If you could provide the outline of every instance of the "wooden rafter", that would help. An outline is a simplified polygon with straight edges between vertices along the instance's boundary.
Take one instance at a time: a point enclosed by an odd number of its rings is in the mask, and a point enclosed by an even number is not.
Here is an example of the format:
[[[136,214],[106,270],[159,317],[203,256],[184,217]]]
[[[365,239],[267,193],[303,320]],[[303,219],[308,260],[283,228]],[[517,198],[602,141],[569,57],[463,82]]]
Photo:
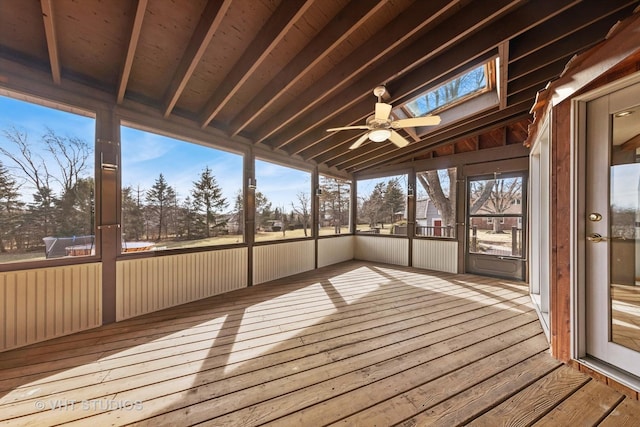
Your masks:
[[[613,23],[621,16],[618,12],[622,9],[636,2],[631,0],[608,0],[607,2],[597,1],[583,2],[580,13],[576,15],[575,11],[568,10],[552,18],[532,29],[520,38],[513,45],[510,49],[510,61],[517,61],[527,56],[531,55],[534,51],[542,50],[576,32],[602,20],[609,15],[619,15],[614,17]],[[606,20],[609,29],[612,24],[610,20]]]
[[[616,16],[611,16],[597,22],[592,25],[575,32],[568,36],[550,45],[548,49],[541,51],[535,51],[518,61],[512,63],[510,67],[510,80],[519,77],[526,73],[531,74],[538,74],[544,67],[561,59],[570,57],[589,47],[593,46],[598,43],[601,39],[599,35],[616,23]]]
[[[472,149],[472,137],[501,121],[533,112],[539,117],[544,107],[558,102],[559,92],[583,86],[612,66],[637,69],[639,0],[559,0],[538,2],[523,0],[437,0],[423,1],[401,0],[340,1],[308,0],[268,1],[263,5],[231,0],[200,0],[176,9],[175,2],[128,1],[122,2],[41,0],[4,2],[2,8],[3,35],[0,39],[0,91],[52,100],[54,104],[91,108],[93,100],[118,107],[120,116],[143,114],[153,117],[160,132],[180,122],[176,137],[191,130],[218,137],[214,143],[207,138],[192,138],[239,151],[247,149],[338,173],[383,169],[401,163],[425,158],[429,152],[444,155],[454,143],[456,152]],[[393,97],[384,100],[397,108],[424,92],[499,56],[501,66],[494,74],[501,88],[499,95],[491,92],[440,113],[444,123],[435,128],[408,129],[410,144],[402,150],[390,144],[368,144],[354,151],[348,148],[362,131],[326,132],[326,128],[362,124],[374,109],[373,87],[384,83]],[[287,42],[302,32],[309,41],[303,44]],[[527,135],[510,134],[506,148]],[[565,70],[577,70],[570,82],[562,76]],[[230,57],[239,59],[234,63],[214,65]],[[211,64],[203,75],[198,74],[202,63]],[[537,123],[532,123],[528,135],[535,135]],[[483,135],[479,148],[488,147]],[[248,39],[237,31],[253,34]],[[593,46],[606,45],[606,52]]]
[[[210,98],[205,107],[201,119],[201,128],[207,127],[210,123],[241,87],[251,76],[254,71],[261,65],[288,31],[313,3],[313,0],[290,0],[282,2],[269,20],[258,33],[247,50],[227,75],[221,84]]]
[[[171,113],[188,82],[205,52],[211,40],[219,26],[226,12],[231,4],[231,0],[209,0],[201,16],[178,67],[165,94],[164,101],[164,116],[168,117]]]
[[[117,95],[117,103],[120,104],[124,99],[125,94],[137,46],[148,1],[149,0],[138,0],[130,34],[128,46],[119,81]]]
[[[53,0],[41,0],[41,6],[48,52],[51,71],[53,82],[57,85],[61,85],[61,67],[59,57],[57,39],[52,7]]]
[[[455,25],[448,25],[433,34],[431,33],[416,40],[400,54],[396,55],[382,65],[368,71],[358,79],[357,83],[345,89],[318,108],[298,119],[299,126],[279,134],[275,146],[280,148],[298,138],[304,133],[309,131],[314,125],[337,115],[342,111],[352,106],[354,102],[366,96],[370,97],[371,89],[381,81],[385,81],[407,69],[413,68],[444,51],[448,47],[463,39],[488,22],[495,16],[503,13],[510,8],[518,4],[518,1],[496,1],[491,4],[484,3],[475,9],[470,4],[467,13],[458,13],[454,19]],[[352,103],[345,102],[344,99],[351,99]],[[424,75],[420,81],[424,83]],[[397,98],[398,94],[392,95]],[[359,93],[363,94],[358,98]]]
[[[377,3],[359,2],[347,5],[330,23],[326,25],[310,43],[253,98],[246,108],[241,111],[230,123],[229,131],[230,135],[236,135],[260,115],[275,101],[290,88],[300,81],[316,65],[326,58],[334,49],[347,39],[359,26],[373,15],[384,5],[386,1],[378,1]]]
[[[403,76],[402,83],[394,87],[394,98],[401,103],[416,95],[416,89],[425,86],[425,82],[430,82],[452,71],[452,64],[466,63],[470,66],[488,60],[493,54],[493,49],[515,34],[519,34],[542,20],[547,19],[553,8],[549,5],[528,4],[517,9],[512,13],[496,21],[490,21],[494,16],[504,14],[506,6],[516,7],[517,3],[496,5],[492,11],[487,4],[478,5],[478,10],[465,9],[464,14],[456,15],[451,19],[451,25],[447,25],[435,36],[430,33],[425,37],[417,40],[409,47],[397,55],[397,61],[390,61],[371,71],[361,78],[358,83],[373,81],[377,77],[398,72],[390,67],[400,66],[402,70],[411,66],[406,62],[418,57],[426,51],[436,54],[447,46],[447,40],[452,40],[451,44],[471,34],[464,29],[481,27],[484,23],[493,22],[462,49],[448,51],[425,63]],[[328,116],[333,111],[340,111],[339,104],[343,98],[353,99],[353,93],[337,95],[337,97],[314,111],[317,122],[323,114]],[[300,138],[299,142],[292,143],[298,145],[306,142],[309,146],[316,143],[312,138]],[[284,140],[293,140],[297,135],[289,134],[280,137]],[[566,0],[562,4],[566,9],[576,1]],[[365,89],[352,85],[351,91]],[[300,119],[305,125],[314,121]],[[285,146],[280,140],[276,147]],[[306,126],[298,126],[295,130]],[[291,153],[286,146],[285,150]]]
[[[349,85],[365,69],[379,59],[393,50],[431,22],[457,4],[457,2],[438,0],[440,1],[416,2],[350,55],[348,61],[344,61],[331,72],[320,79],[300,97],[276,114],[260,129],[255,133],[254,138],[256,142],[262,142],[299,117]],[[363,91],[359,91],[360,98],[369,95],[374,86],[384,81],[384,77],[380,76],[378,80]]]
[[[508,88],[509,52],[509,40],[502,42],[498,47],[498,51],[499,65],[496,71],[497,72],[496,81],[498,86],[499,108],[502,109],[506,108]]]

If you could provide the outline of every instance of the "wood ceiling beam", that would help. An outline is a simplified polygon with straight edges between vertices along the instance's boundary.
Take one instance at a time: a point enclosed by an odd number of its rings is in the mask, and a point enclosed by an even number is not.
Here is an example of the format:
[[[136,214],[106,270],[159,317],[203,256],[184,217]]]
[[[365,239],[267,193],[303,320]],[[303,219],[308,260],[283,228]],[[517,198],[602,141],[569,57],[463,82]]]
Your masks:
[[[602,35],[607,33],[617,20],[615,16],[610,16],[578,31],[574,32],[565,38],[557,41],[546,48],[542,50],[537,50],[532,54],[524,56],[521,55],[521,59],[517,61],[511,61],[509,75],[510,79],[519,78],[528,73],[536,73],[540,69],[562,58],[576,54],[593,46],[602,40]]]
[[[57,85],[61,85],[61,68],[58,50],[56,28],[53,15],[52,6],[53,0],[41,0],[41,5],[44,27],[49,59],[50,66],[53,82]]]
[[[506,108],[508,88],[509,52],[509,41],[505,41],[498,46],[498,52],[499,64],[498,66],[496,80],[498,88],[499,108],[502,109]]]
[[[137,46],[148,1],[149,0],[138,0],[132,24],[132,28],[130,32],[129,41],[122,69],[121,69],[116,99],[119,105],[123,102],[134,59]]]
[[[552,2],[529,2],[507,15],[495,21],[478,33],[466,44],[464,49],[456,49],[452,51],[452,58],[456,55],[461,59],[457,61],[461,64],[465,63],[462,59],[465,55],[469,58],[477,58],[483,53],[489,52],[491,48],[496,48],[502,43],[512,38],[524,33],[528,30],[577,4],[580,0],[561,0]],[[393,86],[394,93],[400,97],[395,103],[402,103],[406,102],[415,96],[416,87],[420,87],[420,80],[426,87],[424,76],[435,64],[428,63],[413,70],[400,80],[400,84]],[[511,77],[512,70],[510,68],[509,73]]]
[[[254,141],[263,142],[287,125],[343,88],[350,85],[359,73],[396,48],[401,44],[435,20],[445,14],[458,5],[459,1],[441,0],[427,2],[423,1],[416,2],[374,35],[366,42],[349,55],[348,60],[341,63],[321,78],[301,96],[274,115],[259,129],[254,134]],[[368,88],[365,92],[370,93],[374,86],[385,81],[382,75],[374,85]]]
[[[493,23],[474,38],[474,42],[481,43],[477,45],[482,49],[482,43],[497,45],[502,41],[507,40],[515,35],[524,33],[528,29],[576,4],[576,1],[564,1],[561,6],[548,4],[528,4],[518,9],[504,18]],[[393,88],[394,94],[409,93],[399,102],[406,102],[410,96],[415,96],[412,91],[420,81],[424,81],[425,73],[429,73],[429,68],[425,66],[416,69],[403,78],[400,85]],[[357,152],[362,148],[342,155],[339,161],[331,161],[326,163],[341,168],[351,166],[348,162],[362,154]],[[314,159],[318,162],[326,162],[324,154]],[[388,148],[395,152],[395,145]],[[471,55],[478,52],[466,51]],[[530,95],[522,92],[521,97]],[[519,100],[520,96],[514,100],[507,101],[512,102]],[[511,107],[506,109],[512,111]]]
[[[539,69],[534,73],[528,73],[516,79],[511,80],[509,87],[509,95],[512,96],[520,92],[534,87],[538,90],[542,90],[548,82],[557,78],[562,72],[572,56],[565,56]]]
[[[351,137],[341,143],[337,143],[335,138],[326,132],[325,127],[315,129],[300,140],[293,143],[286,147],[287,152],[291,154],[294,150],[307,160],[313,160],[323,162],[332,158],[337,153],[342,153],[344,148],[343,145],[351,140]],[[460,67],[442,75],[435,80],[431,80],[431,74],[437,75],[442,73],[440,66],[447,67],[449,63],[453,64],[457,64],[457,60],[450,61],[446,60],[442,60],[434,61],[435,65],[424,78],[431,81],[430,86],[437,86],[446,82],[453,76],[458,74],[466,69],[467,65],[480,64],[485,62],[493,55],[489,55],[479,57],[462,67]],[[351,123],[359,123],[364,122],[365,118],[372,114],[372,104],[369,99],[365,99],[345,112],[339,119]],[[344,125],[344,122],[337,123],[338,119],[334,119],[327,127],[336,127]],[[331,148],[321,142],[331,137]],[[452,54],[448,53],[444,55],[450,56]]]
[[[336,47],[349,38],[352,33],[385,5],[386,0],[380,0],[375,3],[361,1],[349,3],[315,36],[311,42],[304,47],[302,51],[265,86],[230,123],[228,131],[233,137],[239,133],[266,111],[269,106],[310,72],[313,68],[327,57]]]
[[[492,47],[488,49],[486,45],[473,44],[463,49],[449,51],[437,57],[424,66],[420,67],[403,78],[401,84],[390,88],[394,95],[398,92],[404,96],[396,102],[403,103],[414,97],[426,86],[433,86],[445,81],[451,72],[451,64],[464,64],[457,66],[470,68],[485,62],[493,56]],[[546,9],[534,13],[535,4],[515,10],[516,16],[510,15],[490,25],[482,34],[489,34],[486,40],[487,46],[504,45],[513,32],[519,34],[553,12]],[[326,158],[317,156],[330,151],[317,147],[318,143],[326,139],[318,129],[312,132],[284,149],[290,153],[300,153],[307,160],[313,159],[319,162],[325,162]],[[507,94],[504,90],[501,108],[505,108],[507,104]],[[522,27],[511,24],[517,17]],[[480,39],[484,37],[480,35],[473,38]],[[520,20],[524,16],[530,19]],[[568,8],[570,3],[563,5]],[[301,147],[306,143],[308,147]],[[500,29],[506,30],[504,34]],[[506,63],[506,59],[500,63]],[[359,109],[361,104],[357,104]],[[345,124],[336,124],[336,126]]]
[[[343,126],[347,123],[356,124],[364,123],[366,117],[372,114],[373,108],[373,103],[370,98],[366,98],[350,108],[337,118],[330,121],[324,126],[318,127],[307,134],[303,137],[285,147],[285,151],[291,154],[296,153],[300,153],[304,158],[308,160],[320,154],[325,151],[322,147],[317,147],[321,142],[329,137],[326,131],[327,128]],[[462,72],[464,68],[459,68],[460,57],[451,58],[452,54],[448,52],[439,57],[434,63],[430,69],[426,71],[421,81],[415,84],[421,85],[425,81],[429,81],[431,86],[436,86],[444,83],[449,80],[452,76]],[[479,57],[466,64],[468,65],[485,63],[492,55],[488,55]],[[389,93],[395,93],[393,87],[388,87]],[[454,69],[450,67],[458,67]]]
[[[315,126],[325,122],[329,119],[336,116],[371,92],[374,87],[380,83],[392,79],[399,74],[437,56],[507,11],[519,5],[520,0],[493,0],[481,3],[471,3],[462,11],[454,15],[439,25],[432,31],[415,40],[407,47],[388,60],[367,72],[354,83],[337,94],[321,106],[298,118],[296,125],[280,133],[268,144],[274,147],[281,148],[310,130]],[[391,96],[398,98],[395,89]],[[351,103],[344,101],[350,99]]]
[[[470,59],[478,58],[484,55],[490,55],[490,51],[513,36],[523,33],[534,26],[576,4],[575,0],[565,0],[560,3],[527,4],[506,15],[499,13],[500,19],[495,20],[472,38],[474,43],[469,43],[467,49],[454,49],[416,68],[401,79],[399,85],[394,85],[391,90],[397,103],[403,103],[416,96],[416,88],[426,87],[433,80],[425,76],[442,76],[453,68],[452,63],[457,65],[468,63]],[[437,30],[426,35],[423,40],[417,41],[391,60],[373,70],[360,80],[371,84],[366,77],[385,76],[386,68],[400,64],[410,55],[413,45],[426,51],[432,49],[430,43],[434,41],[446,45],[446,40],[453,37],[448,28],[455,28],[455,24],[450,24],[448,20],[446,27],[441,31]],[[298,127],[305,128],[314,120],[318,122],[318,116],[329,115],[331,110],[339,110],[338,103],[345,99],[351,99],[356,95],[351,93],[344,93],[334,98],[334,102],[325,104],[321,109],[315,111],[313,116]],[[467,17],[482,16],[482,12],[487,12],[487,4],[483,2],[481,10],[465,10]],[[463,24],[463,28],[471,26],[467,18],[454,16],[450,21]],[[493,18],[497,15],[499,11],[494,11]],[[440,36],[446,39],[441,42]],[[349,89],[354,90],[355,84]],[[439,53],[436,47],[435,54]],[[318,157],[317,161],[323,161]]]
[[[233,0],[209,0],[202,13],[199,21],[186,48],[174,75],[165,93],[163,104],[164,106],[163,117],[168,117],[171,113],[207,48],[215,33],[218,29],[232,1]]]
[[[288,0],[281,3],[253,40],[248,48],[226,76],[208,101],[201,116],[201,127],[205,128],[227,104],[246,81],[250,78],[253,73],[265,60],[291,28],[308,9],[313,4],[314,0]]]
[[[637,0],[585,0],[580,5],[580,12],[576,14],[575,10],[568,10],[539,25],[520,37],[512,41],[510,61],[516,61],[550,45],[573,33],[591,25],[610,15],[615,15],[613,22],[628,15],[628,11],[622,10],[637,4]]]

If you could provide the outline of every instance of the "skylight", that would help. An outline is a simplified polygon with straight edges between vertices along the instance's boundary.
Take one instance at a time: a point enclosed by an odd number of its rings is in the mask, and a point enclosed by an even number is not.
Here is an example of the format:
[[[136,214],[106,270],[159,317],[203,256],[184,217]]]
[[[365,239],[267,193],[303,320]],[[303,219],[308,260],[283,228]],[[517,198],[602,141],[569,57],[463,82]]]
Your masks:
[[[494,74],[488,70],[496,64],[492,61],[475,68],[419,96],[403,105],[402,110],[410,117],[419,117],[438,112],[452,107],[477,96],[490,90],[495,86],[494,81]]]

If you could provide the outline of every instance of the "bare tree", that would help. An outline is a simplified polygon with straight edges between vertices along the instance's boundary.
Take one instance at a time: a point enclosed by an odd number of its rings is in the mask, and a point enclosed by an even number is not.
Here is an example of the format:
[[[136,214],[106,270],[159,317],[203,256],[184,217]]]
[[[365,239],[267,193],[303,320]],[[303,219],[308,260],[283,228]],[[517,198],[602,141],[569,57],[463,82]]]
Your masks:
[[[53,175],[53,177],[62,187],[64,193],[70,191],[78,180],[86,170],[90,151],[88,144],[79,138],[75,137],[62,137],[58,135],[51,129],[47,127],[47,131],[43,138],[47,150],[53,157],[57,163],[60,175],[58,176]]]
[[[38,225],[40,237],[56,233],[86,233],[86,227],[79,227],[80,221],[92,227],[93,207],[92,199],[94,182],[87,174],[90,151],[89,145],[78,137],[62,137],[49,128],[41,138],[34,143],[31,142],[27,133],[15,127],[11,127],[2,131],[3,138],[11,144],[0,144],[0,153],[8,159],[13,166],[7,166],[16,171],[15,176],[21,177],[23,188],[33,188],[33,202],[28,206],[33,220]],[[44,153],[51,154],[50,158],[43,158]]]
[[[309,193],[301,192],[297,192],[297,198],[298,204],[296,205],[292,202],[293,211],[297,214],[300,219],[301,216],[303,222],[304,232],[305,238],[307,235],[307,228],[309,227],[310,213],[310,197]]]
[[[33,186],[37,193],[42,193],[44,189],[50,189],[52,176],[49,172],[47,165],[41,155],[37,154],[32,151],[32,145],[29,141],[27,132],[20,132],[17,128],[13,127],[3,130],[3,136],[17,148],[17,154],[0,145],[0,152],[14,163],[13,169],[17,169],[22,172],[22,175],[29,185]]]
[[[448,178],[448,194],[445,193],[441,180],[440,174],[438,170],[434,170],[418,173],[416,176],[419,182],[425,190],[430,199],[434,204],[442,217],[443,225],[449,227],[455,227],[456,219],[455,205],[456,195],[456,168],[450,168],[445,171]]]
[[[505,179],[489,180],[494,182],[493,186],[487,183],[486,186],[490,186],[492,189],[485,202],[478,207],[478,212],[483,212],[491,214],[504,214],[513,205],[515,201],[522,199],[522,180],[519,178],[503,178]],[[493,220],[494,233],[502,233],[502,225],[499,220]]]

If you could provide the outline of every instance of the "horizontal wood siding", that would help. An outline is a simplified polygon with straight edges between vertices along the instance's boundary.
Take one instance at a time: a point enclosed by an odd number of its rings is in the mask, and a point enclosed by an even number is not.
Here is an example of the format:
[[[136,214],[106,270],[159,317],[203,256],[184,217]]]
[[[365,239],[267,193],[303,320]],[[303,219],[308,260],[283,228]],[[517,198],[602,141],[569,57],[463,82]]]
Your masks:
[[[354,259],[354,236],[342,236],[331,238],[318,240],[318,267],[322,267]]]
[[[417,239],[413,241],[413,266],[419,268],[434,270],[453,273],[457,273],[458,257],[458,243],[454,241],[434,240],[419,240]]]
[[[247,286],[247,248],[237,248],[235,249],[219,250],[178,255],[118,261],[116,272],[116,315],[118,321],[173,306],[242,288]]]
[[[101,264],[95,263],[51,268],[47,268],[0,273],[0,351],[20,347],[53,338],[96,327],[101,325]]]
[[[356,236],[355,247],[355,259],[368,261],[379,262],[397,265],[408,266],[408,239],[396,238],[388,238],[376,236]]]
[[[267,245],[257,246],[253,247],[253,284],[258,284],[314,269],[315,264],[314,247],[314,241],[310,240],[301,241]]]

